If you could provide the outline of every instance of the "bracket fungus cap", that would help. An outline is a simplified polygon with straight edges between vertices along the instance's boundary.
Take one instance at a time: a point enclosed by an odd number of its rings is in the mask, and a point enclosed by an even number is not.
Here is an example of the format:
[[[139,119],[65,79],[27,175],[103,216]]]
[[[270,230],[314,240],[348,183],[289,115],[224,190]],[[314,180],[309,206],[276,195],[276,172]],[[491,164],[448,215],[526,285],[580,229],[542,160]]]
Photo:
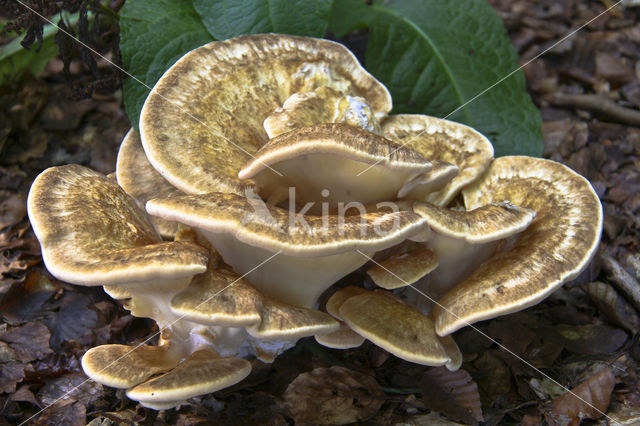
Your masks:
[[[601,203],[591,185],[586,179],[564,165],[549,160],[520,156],[509,156],[495,159],[482,178],[462,190],[467,209],[473,209],[496,202],[508,201],[517,206],[535,211],[536,215],[530,225],[506,248],[497,252],[468,277],[445,294],[433,311],[438,335],[447,335],[470,323],[521,310],[537,303],[565,282],[574,278],[583,270],[596,252],[601,237],[603,216]]]
[[[326,86],[366,98],[376,114],[382,117],[392,109],[389,91],[363,68],[352,53],[341,44],[326,40],[277,34],[260,34],[213,42],[195,49],[185,55],[163,74],[146,100],[140,115],[140,132],[143,146],[152,165],[173,185],[187,193],[207,193],[215,191],[241,193],[251,183],[238,180],[237,174],[249,157],[270,139],[263,127],[263,120],[283,104],[292,94],[312,91],[319,87]]]
[[[128,398],[139,401],[144,405],[156,407],[161,403],[163,408],[171,408],[192,397],[209,393],[225,388],[237,383],[247,377],[251,371],[251,365],[249,361],[238,358],[221,358],[213,352],[208,350],[199,350],[192,354],[170,371],[140,384],[126,391]]]
[[[403,287],[412,284],[431,272],[438,267],[438,260],[436,254],[428,247],[421,247],[410,251],[395,254],[386,259],[379,262],[367,270],[367,273],[377,286],[390,290]]]
[[[263,203],[259,206],[265,209],[258,211],[257,206],[248,199],[239,195],[227,193],[212,193],[201,195],[178,195],[166,198],[150,200],[146,206],[148,212],[152,215],[176,221],[195,228],[217,234],[231,234],[239,241],[274,252],[279,251],[286,255],[301,257],[312,257],[342,253],[358,249],[375,252],[400,242],[417,233],[424,227],[424,221],[418,214],[408,211],[386,212],[378,211],[368,212],[362,215],[320,217],[301,215],[301,219],[306,220],[304,224],[291,221],[291,212],[281,208]],[[215,248],[215,241],[211,241]]]
[[[439,292],[448,289],[471,271],[476,268],[494,252],[498,241],[514,235],[526,229],[535,217],[535,212],[529,208],[515,206],[507,202],[494,203],[481,206],[473,210],[458,210],[441,207],[428,203],[415,201],[411,209],[425,219],[429,232],[425,234],[421,244],[417,244],[418,248],[406,246],[396,253],[372,266],[367,272],[374,282],[379,286],[386,289],[394,289],[413,284],[426,277],[429,293],[437,298]]]
[[[471,127],[452,121],[424,115],[399,114],[389,116],[382,124],[382,135],[387,138],[418,153],[432,161],[437,160],[457,166],[459,173],[442,187],[435,191],[426,195],[421,201],[427,201],[444,207],[452,201],[462,188],[479,178],[492,161],[494,153],[493,148],[489,140],[483,135]]]
[[[116,184],[101,174],[79,165],[67,165],[47,169],[38,176],[31,187],[28,198],[28,211],[32,226],[42,248],[42,256],[48,270],[59,279],[76,284],[92,286],[99,285],[114,285],[154,280],[186,278],[205,271],[208,258],[207,250],[189,242],[163,242],[150,222],[146,213],[138,207],[137,203]]]
[[[424,221],[418,214],[408,211],[387,212],[375,211],[361,215],[324,217],[303,215],[292,217],[290,211],[264,203],[261,199],[252,199],[229,193],[212,193],[201,195],[183,195],[151,200],[147,204],[147,210],[150,214],[185,224],[199,230],[237,273],[248,274],[246,278],[264,294],[277,300],[298,306],[313,307],[320,294],[339,279],[366,263],[367,259],[358,250],[371,255],[377,251],[393,246],[420,232],[424,226]]]
[[[150,164],[142,147],[139,135],[134,129],[130,129],[123,140],[118,152],[115,175],[118,183],[126,193],[135,198],[143,209],[145,204],[149,199],[166,196],[179,191],[168,183]],[[160,218],[151,218],[159,233],[164,237],[173,237],[178,229],[178,223],[166,221]]]
[[[170,305],[171,310],[181,317],[198,323],[234,327],[245,327],[250,336],[261,339],[294,340],[311,335],[328,333],[338,330],[339,323],[324,312],[282,303],[264,296],[247,281],[233,272],[222,269],[214,270],[210,268],[206,273],[196,276],[188,287],[177,294],[172,299]]]
[[[269,137],[273,138],[281,134],[297,128],[309,126],[321,123],[345,123],[372,133],[381,134],[378,118],[384,115],[380,112],[376,114],[364,98],[356,96],[350,96],[324,85],[311,92],[295,93],[285,101],[283,105],[265,119],[263,125]]]
[[[322,154],[329,155],[333,154],[346,157],[352,160],[366,164],[380,163],[392,170],[404,170],[408,172],[426,172],[431,170],[432,166],[429,160],[416,152],[402,147],[383,137],[346,124],[338,123],[326,123],[307,126],[293,130],[271,139],[255,153],[255,157],[246,164],[238,174],[241,179],[250,179],[270,165],[274,165],[282,161],[290,160],[299,156]]]
[[[177,365],[179,361],[165,346],[129,346],[117,344],[111,344],[94,347],[88,350],[84,355],[81,362],[85,374],[99,383],[116,388],[129,388],[143,382],[151,376],[171,369]]]
[[[341,318],[353,331],[377,345],[402,359],[419,364],[435,366],[446,365],[449,369],[454,370],[460,367],[462,359],[459,349],[450,337],[440,337],[436,334],[433,322],[431,318],[419,312],[384,290],[368,291],[357,291],[348,287],[331,296],[340,302],[332,302],[333,308],[337,307]]]
[[[325,334],[318,334],[314,336],[315,340],[322,345],[328,347],[335,349],[348,349],[358,347],[362,345],[366,339],[352,330],[350,327],[341,321],[339,329],[333,332]]]
[[[256,182],[260,193],[270,199],[282,189],[296,187],[295,198],[303,203],[310,201],[316,203],[310,212],[317,213],[319,203],[328,203],[332,207],[354,201],[365,204],[396,199],[400,195],[405,196],[413,191],[429,192],[441,187],[458,173],[457,166],[439,161],[434,163],[417,152],[397,144],[379,135],[342,123],[323,123],[297,128],[273,138],[261,147],[238,174],[240,179],[251,179]]]
[[[529,226],[536,216],[536,212],[531,209],[514,205],[507,201],[505,202],[496,202],[486,205],[482,205],[472,210],[456,210],[444,208],[433,204],[418,202],[414,203],[412,210],[425,219],[431,229],[438,234],[455,239],[463,240],[470,243],[477,244],[499,240],[521,232]]]

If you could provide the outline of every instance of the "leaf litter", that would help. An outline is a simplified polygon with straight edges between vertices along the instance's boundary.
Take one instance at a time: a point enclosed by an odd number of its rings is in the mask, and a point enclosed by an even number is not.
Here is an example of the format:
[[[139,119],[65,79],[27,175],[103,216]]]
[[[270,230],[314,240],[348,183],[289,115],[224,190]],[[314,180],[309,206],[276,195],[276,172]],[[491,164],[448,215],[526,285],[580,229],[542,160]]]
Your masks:
[[[284,393],[281,407],[298,423],[335,424],[343,424],[364,421],[368,420],[376,414],[384,402],[386,396],[377,383],[372,377],[341,367],[334,366],[329,368],[317,368],[307,373],[300,374],[297,378],[293,380]]]
[[[452,419],[464,422],[469,424],[483,421],[482,408],[477,385],[467,371],[462,369],[452,372],[444,367],[439,367],[430,370],[425,373],[420,381],[420,387],[424,404],[427,408],[443,414]]]
[[[553,408],[545,414],[545,417],[550,424],[556,424],[579,425],[583,419],[594,419],[599,418],[606,412],[610,402],[611,394],[615,384],[615,376],[610,368],[606,367],[583,382],[571,390],[571,393],[567,392],[554,399],[552,404]]]

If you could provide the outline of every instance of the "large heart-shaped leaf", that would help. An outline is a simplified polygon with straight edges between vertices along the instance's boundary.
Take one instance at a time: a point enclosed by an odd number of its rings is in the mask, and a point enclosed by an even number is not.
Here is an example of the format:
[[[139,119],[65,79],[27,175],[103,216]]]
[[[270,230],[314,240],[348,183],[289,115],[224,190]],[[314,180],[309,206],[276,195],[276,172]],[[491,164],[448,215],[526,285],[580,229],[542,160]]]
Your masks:
[[[199,16],[189,1],[177,0],[158,0],[151,2],[143,0],[130,0],[125,3],[120,13],[121,37],[120,46],[124,69],[136,78],[129,77],[124,82],[124,94],[125,108],[133,126],[137,129],[140,110],[150,90],[164,72],[186,52],[213,40],[202,23]]]
[[[267,33],[271,32],[316,37],[322,37],[326,31],[333,0],[219,0],[215,1],[207,0],[193,0],[194,7],[201,16],[203,22],[209,32],[214,38],[221,40],[247,34]]]
[[[539,112],[526,92],[523,74],[519,70],[516,52],[511,45],[502,21],[486,0],[458,0],[454,1],[426,0],[419,3],[409,0],[385,1],[367,5],[360,0],[335,0],[329,28],[339,36],[357,28],[368,27],[369,33],[366,60],[367,69],[387,86],[392,93],[395,113],[418,113],[444,117],[467,124],[479,130],[492,140],[497,155],[520,154],[539,156],[542,152],[541,119]]]

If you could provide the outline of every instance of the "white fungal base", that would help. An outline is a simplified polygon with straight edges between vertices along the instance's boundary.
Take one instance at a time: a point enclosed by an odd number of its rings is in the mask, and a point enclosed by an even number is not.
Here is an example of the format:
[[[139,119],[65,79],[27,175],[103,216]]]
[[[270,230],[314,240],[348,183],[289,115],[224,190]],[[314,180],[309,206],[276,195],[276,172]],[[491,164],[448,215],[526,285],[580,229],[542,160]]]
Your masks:
[[[157,293],[149,291],[151,283],[141,285],[121,286],[133,295],[130,299],[125,301],[124,306],[133,316],[152,318],[160,327],[162,341],[173,350],[178,358],[183,359],[195,352],[202,349],[212,349],[222,357],[231,357],[246,358],[254,356],[265,362],[271,362],[281,353],[294,346],[297,340],[269,340],[253,338],[243,327],[234,327],[206,325],[184,319],[184,317],[176,314],[170,309],[170,303],[172,299],[185,286],[176,285],[177,290],[169,290],[169,285],[162,285],[162,291]],[[141,288],[147,291],[137,291]]]
[[[309,308],[313,307],[322,293],[341,278],[368,262],[368,258],[355,251],[326,256],[310,257],[298,257],[282,254],[277,255],[273,252],[241,242],[229,234],[222,234],[199,230],[222,256],[225,262],[231,266],[235,272],[241,275],[265,295],[281,302]],[[373,253],[364,253],[369,256]]]

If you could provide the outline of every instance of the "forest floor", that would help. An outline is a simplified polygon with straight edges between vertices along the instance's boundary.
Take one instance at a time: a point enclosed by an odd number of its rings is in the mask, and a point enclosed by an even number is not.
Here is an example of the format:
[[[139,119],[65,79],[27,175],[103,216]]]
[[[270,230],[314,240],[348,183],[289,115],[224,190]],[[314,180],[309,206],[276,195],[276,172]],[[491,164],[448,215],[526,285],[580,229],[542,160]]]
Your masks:
[[[99,288],[72,286],[54,279],[43,266],[39,246],[26,215],[26,194],[35,176],[49,166],[79,162],[105,174],[114,171],[118,147],[130,125],[122,107],[121,90],[97,92],[78,100],[78,89],[96,77],[79,61],[72,61],[68,79],[64,78],[61,59],[53,59],[38,76],[25,76],[0,91],[0,424],[16,424],[29,419],[29,424],[108,425],[113,424],[239,424],[346,423],[366,418],[369,423],[439,424],[472,423],[495,424],[578,424],[582,421],[603,424],[640,424],[640,317],[640,301],[630,293],[640,290],[640,8],[616,8],[539,57],[545,50],[612,4],[613,0],[490,0],[505,23],[524,69],[529,92],[543,114],[544,156],[564,163],[589,179],[603,202],[605,215],[604,230],[599,252],[585,272],[541,303],[522,312],[476,324],[479,329],[514,353],[510,354],[470,328],[453,335],[465,356],[461,371],[454,373],[404,362],[367,342],[359,348],[342,351],[321,347],[312,339],[304,339],[269,365],[253,360],[253,374],[236,386],[191,401],[176,410],[158,412],[141,407],[118,390],[86,380],[78,361],[88,348],[105,343],[137,344],[156,330],[153,321],[133,317]],[[355,272],[344,280],[357,283],[364,275]],[[582,400],[565,392],[571,388]]]

